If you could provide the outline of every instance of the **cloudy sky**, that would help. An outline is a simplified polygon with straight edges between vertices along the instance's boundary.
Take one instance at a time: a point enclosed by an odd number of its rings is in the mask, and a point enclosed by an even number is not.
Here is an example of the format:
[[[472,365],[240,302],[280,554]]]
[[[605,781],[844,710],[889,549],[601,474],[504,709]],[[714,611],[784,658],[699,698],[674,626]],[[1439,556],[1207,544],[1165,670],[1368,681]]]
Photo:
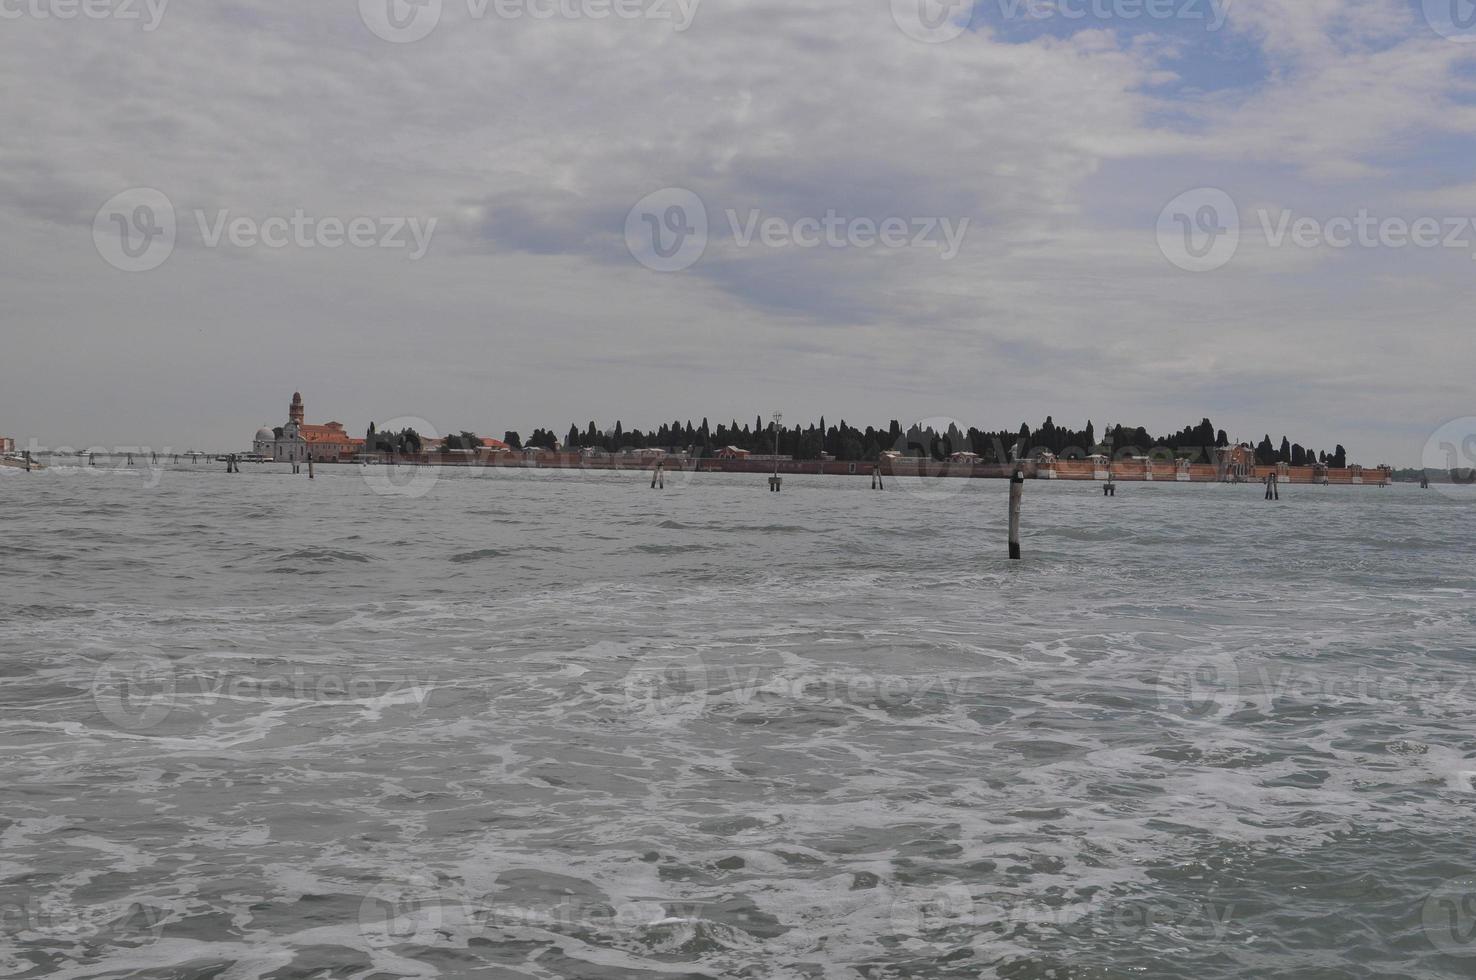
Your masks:
[[[310,421],[424,418],[436,431],[521,429],[766,416],[873,424],[940,417],[988,427],[1095,421],[1174,430],[1207,414],[1234,437],[1282,434],[1371,463],[1417,464],[1427,435],[1449,419],[1473,414],[1470,323],[1476,250],[1476,29],[1462,0],[976,0],[588,0],[0,0],[0,208],[4,323],[0,432],[42,444],[242,448],[260,424],[281,424],[293,389],[303,390]]]

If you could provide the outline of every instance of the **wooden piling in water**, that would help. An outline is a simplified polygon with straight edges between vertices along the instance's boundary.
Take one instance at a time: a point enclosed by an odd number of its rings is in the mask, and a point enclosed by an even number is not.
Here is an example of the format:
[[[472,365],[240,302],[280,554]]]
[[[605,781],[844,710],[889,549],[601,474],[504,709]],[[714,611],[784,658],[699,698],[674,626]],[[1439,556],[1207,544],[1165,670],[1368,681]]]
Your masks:
[[[314,461],[310,455],[307,460],[308,464],[308,475],[310,480],[315,479],[314,468]]]
[[[1024,475],[1022,470],[1017,468],[1011,477],[1009,499],[1009,519],[1008,534],[1009,556],[1010,560],[1018,560],[1022,559],[1020,541],[1020,517],[1024,484]]]
[[[1265,500],[1279,500],[1279,484],[1278,475],[1274,472],[1267,475],[1265,479]]]

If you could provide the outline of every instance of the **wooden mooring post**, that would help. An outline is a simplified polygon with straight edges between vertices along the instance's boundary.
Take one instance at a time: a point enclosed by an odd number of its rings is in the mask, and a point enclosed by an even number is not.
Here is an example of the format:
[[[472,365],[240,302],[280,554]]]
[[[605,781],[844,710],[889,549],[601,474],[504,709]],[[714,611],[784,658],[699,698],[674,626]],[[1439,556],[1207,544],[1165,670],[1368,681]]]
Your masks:
[[[664,461],[657,461],[652,472],[651,488],[656,489],[664,489]]]
[[[310,454],[307,461],[308,463],[308,475],[310,480],[315,479],[314,468],[314,462]]]
[[[873,468],[872,481],[872,490],[880,490],[884,489],[884,485],[882,473],[880,465]]]
[[[1279,483],[1278,474],[1273,472],[1267,475],[1265,479],[1265,500],[1279,500]]]
[[[1022,559],[1020,540],[1020,518],[1024,484],[1024,475],[1022,469],[1017,468],[1011,477],[1009,499],[1009,519],[1008,534],[1009,556],[1010,560],[1018,560]]]

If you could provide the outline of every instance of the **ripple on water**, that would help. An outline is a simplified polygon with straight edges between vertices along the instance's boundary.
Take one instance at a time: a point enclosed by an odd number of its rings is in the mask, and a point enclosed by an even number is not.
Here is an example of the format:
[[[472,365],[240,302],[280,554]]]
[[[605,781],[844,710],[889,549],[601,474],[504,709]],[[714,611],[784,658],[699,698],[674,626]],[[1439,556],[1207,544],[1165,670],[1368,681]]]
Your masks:
[[[620,481],[446,479],[418,502],[373,497],[355,474],[322,467],[314,484],[199,473],[146,490],[138,481],[9,481],[6,499],[28,516],[8,531],[0,636],[0,908],[38,910],[0,951],[0,972],[39,976],[427,976],[874,978],[1136,976],[1220,980],[1320,968],[1330,976],[1461,975],[1462,961],[1439,953],[1422,925],[1429,895],[1472,871],[1468,822],[1476,746],[1463,670],[1475,621],[1472,514],[1395,491],[1306,494],[1272,518],[1233,488],[1155,487],[1133,493],[1134,523],[1106,527],[1095,487],[1030,487],[1026,561],[1011,566],[997,554],[1003,513],[984,486],[941,500],[802,484],[780,501],[749,481],[706,475],[633,506]],[[154,650],[168,667],[106,676],[100,664]],[[1272,538],[1306,547],[1246,547]]]

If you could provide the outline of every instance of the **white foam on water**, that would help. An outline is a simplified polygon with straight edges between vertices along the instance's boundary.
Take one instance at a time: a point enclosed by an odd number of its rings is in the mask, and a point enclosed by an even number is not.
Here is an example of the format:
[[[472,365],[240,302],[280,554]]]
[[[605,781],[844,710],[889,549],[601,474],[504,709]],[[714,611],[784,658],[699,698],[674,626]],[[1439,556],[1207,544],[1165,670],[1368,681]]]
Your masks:
[[[17,536],[28,574],[2,603],[87,610],[91,615],[32,616],[0,642],[7,701],[0,718],[0,872],[85,915],[116,916],[136,902],[161,910],[171,934],[137,949],[105,940],[94,949],[27,933],[64,976],[226,964],[231,976],[265,977],[310,948],[343,947],[343,974],[425,976],[488,959],[534,977],[621,971],[786,977],[928,976],[950,953],[973,952],[947,968],[982,977],[1072,967],[1213,980],[1257,972],[1264,934],[1294,948],[1312,930],[1294,916],[1314,900],[1277,874],[1306,862],[1398,892],[1412,859],[1398,842],[1462,827],[1476,769],[1463,733],[1473,700],[1453,686],[1472,628],[1473,583],[1454,553],[1434,552],[1442,580],[1383,557],[1323,563],[1294,553],[1246,554],[1245,529],[1231,494],[1153,488],[1151,548],[1123,533],[1077,534],[1101,509],[1063,487],[1040,491],[1061,529],[1038,536],[1030,560],[1010,570],[978,552],[1000,517],[937,504],[958,535],[860,534],[918,516],[857,493],[840,516],[819,492],[786,498],[782,521],[735,484],[642,501],[640,514],[576,481],[445,481],[420,509],[367,512],[333,479],[319,479],[313,518],[283,511],[274,481],[169,483],[167,505],[120,480],[64,487]],[[367,696],[304,696],[187,690],[166,723],[136,731],[101,722],[88,683],[102,658],[149,649],[210,680],[396,670],[406,685]],[[436,961],[412,944],[377,944],[358,920],[359,901],[380,885],[423,880],[446,899],[430,948],[462,958]],[[1119,903],[1210,899],[1225,882],[1257,916],[1201,941],[1174,923],[1123,937],[1105,917]],[[1451,513],[1383,525],[1319,509],[1306,517],[1320,553],[1388,534],[1452,549]],[[1160,674],[1179,657],[1235,665],[1239,684],[1188,703]],[[1358,670],[1432,683],[1432,695],[1356,687]],[[212,541],[198,550],[163,530],[184,521]],[[86,534],[67,539],[68,506],[88,509]],[[703,547],[653,554],[631,545],[671,540]],[[44,556],[66,555],[69,577],[52,577]],[[1397,952],[1381,952],[1384,973],[1408,972]],[[1194,525],[1192,543],[1163,529]],[[317,575],[277,574],[306,562]],[[496,521],[463,519],[494,506]]]

